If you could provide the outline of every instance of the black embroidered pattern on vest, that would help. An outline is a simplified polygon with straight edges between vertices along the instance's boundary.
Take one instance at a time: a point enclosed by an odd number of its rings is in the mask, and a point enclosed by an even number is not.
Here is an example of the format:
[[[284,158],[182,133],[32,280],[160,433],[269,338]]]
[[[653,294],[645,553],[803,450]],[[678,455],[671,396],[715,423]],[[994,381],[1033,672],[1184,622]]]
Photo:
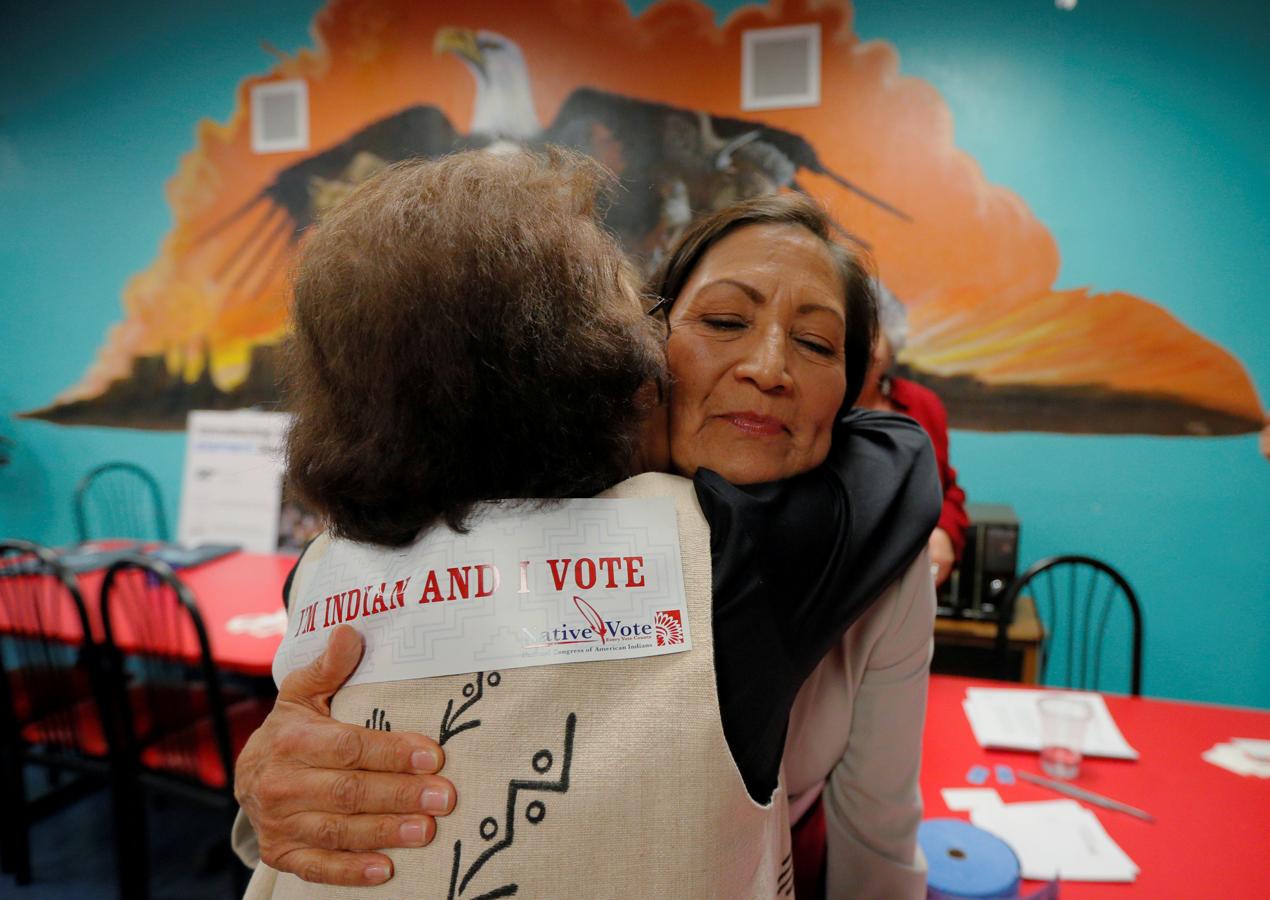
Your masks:
[[[377,707],[372,710],[371,717],[366,720],[365,728],[384,731],[391,731],[391,723],[386,720],[386,711]]]
[[[455,841],[448,900],[454,900],[463,895],[471,881],[488,860],[512,845],[515,839],[515,825],[518,795],[522,792],[550,792],[563,794],[568,792],[576,714],[570,713],[566,719],[559,774],[554,780],[538,779],[512,779],[509,783],[502,838],[479,855],[459,881],[462,853],[462,840]],[[532,769],[539,775],[546,775],[551,772],[556,761],[550,749],[542,749],[534,754],[531,761]],[[546,804],[540,799],[529,801],[524,810],[525,819],[533,825],[540,823],[546,816]],[[518,884],[511,883],[473,897],[470,900],[492,900],[517,894]],[[499,823],[492,815],[482,820],[479,827],[481,837],[488,842],[499,836]]]
[[[780,865],[780,871],[778,881],[778,889],[777,896],[793,896],[794,878],[791,853],[786,856],[782,861]]]
[[[455,725],[456,720],[483,698],[485,687],[495,688],[500,684],[501,676],[499,672],[477,672],[475,680],[464,685],[462,693],[467,700],[455,710],[453,699],[449,700],[441,722],[438,741],[440,746],[444,746],[450,738],[464,731],[481,725],[481,719],[472,719]]]

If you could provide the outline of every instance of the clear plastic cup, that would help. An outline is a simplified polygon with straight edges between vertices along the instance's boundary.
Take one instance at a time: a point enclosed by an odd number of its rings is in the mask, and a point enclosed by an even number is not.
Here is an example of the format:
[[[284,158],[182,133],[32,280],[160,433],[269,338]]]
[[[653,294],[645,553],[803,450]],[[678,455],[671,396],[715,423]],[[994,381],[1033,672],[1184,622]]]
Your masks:
[[[1040,767],[1052,777],[1067,780],[1076,778],[1079,773],[1085,736],[1092,714],[1092,708],[1085,700],[1067,695],[1043,696],[1038,702],[1041,730]]]

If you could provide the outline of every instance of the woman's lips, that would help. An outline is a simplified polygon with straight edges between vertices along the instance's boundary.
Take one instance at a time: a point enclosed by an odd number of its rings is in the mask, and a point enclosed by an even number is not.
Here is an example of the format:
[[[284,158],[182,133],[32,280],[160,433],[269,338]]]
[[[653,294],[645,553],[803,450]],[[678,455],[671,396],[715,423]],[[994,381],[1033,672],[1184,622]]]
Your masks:
[[[750,412],[726,414],[722,418],[739,430],[747,434],[758,436],[780,435],[786,433],[787,429],[783,421],[772,417]]]

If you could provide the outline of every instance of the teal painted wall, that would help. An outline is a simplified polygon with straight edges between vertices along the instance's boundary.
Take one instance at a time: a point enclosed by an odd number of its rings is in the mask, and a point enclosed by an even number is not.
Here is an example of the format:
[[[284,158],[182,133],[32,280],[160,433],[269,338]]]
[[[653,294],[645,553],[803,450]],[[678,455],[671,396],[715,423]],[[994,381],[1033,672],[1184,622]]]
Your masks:
[[[1064,258],[1059,286],[1125,290],[1150,298],[1243,359],[1263,398],[1270,392],[1270,311],[1262,286],[1270,281],[1270,53],[1270,22],[1259,0],[1198,5],[1182,0],[1082,0],[1073,12],[1058,11],[1050,0],[861,0],[855,17],[858,34],[897,45],[903,73],[929,80],[952,107],[958,144],[976,158],[990,180],[1017,191],[1056,236]],[[119,458],[142,460],[162,479],[175,518],[183,437],[17,421],[11,413],[43,404],[81,375],[121,312],[122,284],[151,261],[171,223],[162,188],[192,144],[198,118],[226,118],[239,80],[270,65],[262,39],[290,52],[306,45],[318,0],[259,3],[225,0],[194,13],[158,2],[26,4],[9,13],[0,41],[0,311],[0,433],[16,441],[10,466],[0,469],[0,532],[59,544],[72,538],[70,500],[77,477],[98,462]],[[953,459],[973,500],[1011,502],[1024,520],[1024,560],[1059,552],[1089,552],[1122,568],[1143,598],[1147,620],[1146,690],[1150,694],[1270,707],[1270,469],[1250,437],[1201,440],[955,433]],[[741,5],[714,0],[720,18]]]
[[[1259,0],[1198,5],[1180,0],[1081,0],[1072,12],[1057,10],[1051,0],[959,0],[952,2],[860,2],[856,32],[897,44],[903,72],[934,84],[952,108],[958,145],[974,156],[990,180],[1016,190],[1054,234],[1063,255],[1059,286],[1125,290],[1151,299],[1243,360],[1264,402],[1270,389],[1270,311],[1265,290],[1270,274],[1270,56],[1270,17]],[[1145,691],[1150,694],[1270,707],[1270,468],[1250,437],[1201,440],[954,433],[953,457],[972,499],[1011,502],[1024,523],[1022,553],[1026,561],[1061,552],[1084,552],[1109,560],[1124,572],[1144,603],[1146,623]]]
[[[76,0],[6,7],[5,24],[0,30],[0,312],[0,434],[16,441],[10,466],[0,468],[0,533],[56,544],[74,539],[71,500],[77,479],[95,464],[120,458],[144,463],[162,481],[174,534],[184,443],[183,435],[96,428],[69,428],[12,419],[12,413],[41,406],[80,377],[97,354],[108,328],[122,320],[121,292],[127,279],[150,264],[172,222],[163,190],[180,157],[194,147],[196,122],[205,117],[223,121],[233,109],[235,88],[245,75],[268,68],[275,60],[260,47],[263,39],[288,52],[310,45],[309,24],[321,0],[276,0],[264,5],[235,0],[195,6],[154,1],[105,4]]]

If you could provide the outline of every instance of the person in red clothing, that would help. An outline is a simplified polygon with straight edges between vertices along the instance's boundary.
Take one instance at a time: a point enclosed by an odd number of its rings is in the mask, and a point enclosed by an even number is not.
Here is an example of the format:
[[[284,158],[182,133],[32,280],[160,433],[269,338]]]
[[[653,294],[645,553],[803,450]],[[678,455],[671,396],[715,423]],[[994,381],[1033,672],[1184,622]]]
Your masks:
[[[956,482],[956,472],[950,464],[946,409],[934,392],[918,383],[892,375],[890,371],[896,357],[906,345],[908,329],[906,312],[902,303],[878,280],[875,284],[879,299],[879,329],[872,362],[857,407],[898,412],[909,416],[918,422],[929,435],[937,457],[943,496],[943,505],[939,521],[929,540],[929,548],[936,585],[942,584],[950,575],[964,548],[968,517],[964,508],[965,492]]]

